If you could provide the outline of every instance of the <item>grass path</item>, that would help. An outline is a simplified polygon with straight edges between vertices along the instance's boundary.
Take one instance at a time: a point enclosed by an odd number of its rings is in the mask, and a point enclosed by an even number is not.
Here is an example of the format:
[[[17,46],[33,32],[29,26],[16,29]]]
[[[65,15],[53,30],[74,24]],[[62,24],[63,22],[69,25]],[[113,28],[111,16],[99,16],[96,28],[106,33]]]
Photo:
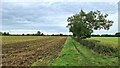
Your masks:
[[[117,65],[118,61],[117,63],[118,58],[116,57],[111,57],[99,55],[93,52],[92,50],[88,49],[85,47],[81,45],[77,42],[75,41],[70,37],[68,37],[64,47],[61,53],[57,59],[53,61],[50,65],[53,66],[113,66]]]

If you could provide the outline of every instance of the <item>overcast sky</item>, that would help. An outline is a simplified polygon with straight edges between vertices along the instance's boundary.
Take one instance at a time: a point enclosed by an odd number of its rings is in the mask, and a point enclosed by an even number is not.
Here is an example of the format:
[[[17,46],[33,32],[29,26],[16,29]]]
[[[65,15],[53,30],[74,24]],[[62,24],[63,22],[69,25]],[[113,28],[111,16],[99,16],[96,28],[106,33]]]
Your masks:
[[[109,14],[108,19],[113,20],[114,22],[112,27],[108,31],[106,30],[100,30],[94,31],[94,34],[113,34],[118,31],[118,8],[117,1],[112,0],[108,2],[108,1],[101,0],[101,1],[89,0],[86,2],[82,0],[81,0],[82,2],[75,0],[64,1],[62,0],[3,0],[2,3],[2,10],[0,12],[2,12],[2,31],[8,31],[8,32],[16,34],[17,33],[21,34],[24,33],[37,33],[35,32],[40,31],[46,34],[56,34],[58,33],[69,34],[69,31],[67,27],[66,29],[67,23],[68,25],[67,18],[70,16],[74,14],[79,13],[82,8],[85,12],[92,11],[100,10],[101,12]]]

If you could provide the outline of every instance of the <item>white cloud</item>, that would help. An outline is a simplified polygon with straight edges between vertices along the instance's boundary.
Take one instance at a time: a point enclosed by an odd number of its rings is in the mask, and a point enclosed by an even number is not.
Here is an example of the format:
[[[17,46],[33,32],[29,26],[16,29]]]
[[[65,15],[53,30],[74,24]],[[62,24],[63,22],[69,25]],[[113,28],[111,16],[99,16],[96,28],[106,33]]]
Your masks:
[[[16,3],[10,2],[4,3],[4,8],[3,6],[5,13],[4,11],[3,19],[4,17],[3,22],[4,22],[3,25],[4,26],[3,30],[8,30],[13,33],[33,33],[39,30],[44,33],[49,33],[47,34],[56,33],[69,33],[69,31],[67,27],[66,29],[67,23],[68,25],[67,18],[70,16],[74,14],[79,12],[82,9],[80,8],[86,9],[86,11],[96,10],[97,9],[101,9],[101,13],[103,10],[105,13],[109,13],[109,19],[115,21],[115,22],[111,28],[110,31],[99,31],[94,33],[114,33],[114,31],[116,31],[117,26],[116,28],[117,22],[116,24],[117,18],[117,14],[115,12],[117,11],[116,4],[102,3],[80,3],[76,2],[72,3],[71,1],[71,3],[57,2],[50,5],[50,3],[46,1],[48,3],[43,3],[41,0],[41,3],[38,3],[26,2],[28,0],[25,0],[25,2],[20,2],[21,3],[15,2]],[[54,0],[50,2],[54,2]],[[20,0],[18,1],[23,1],[21,0]],[[37,2],[35,0],[33,1]],[[110,11],[112,12],[107,12]],[[106,9],[107,7],[107,11]],[[32,6],[29,6],[30,5]],[[75,6],[77,7],[74,7]]]
[[[55,2],[112,2],[116,3],[120,0],[2,0],[2,2],[52,2],[50,3]]]

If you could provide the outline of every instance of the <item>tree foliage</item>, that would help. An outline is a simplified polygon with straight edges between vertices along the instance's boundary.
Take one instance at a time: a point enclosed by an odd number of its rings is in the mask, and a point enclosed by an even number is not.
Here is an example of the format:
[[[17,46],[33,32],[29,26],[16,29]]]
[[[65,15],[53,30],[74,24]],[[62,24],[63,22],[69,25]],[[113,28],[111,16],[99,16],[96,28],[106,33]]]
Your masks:
[[[1,34],[3,35],[10,35],[9,32],[5,32],[3,33]]]
[[[0,32],[0,36],[2,36],[2,32]]]
[[[120,37],[120,32],[117,32],[116,34],[115,32],[115,36]]]
[[[37,36],[41,35],[41,33],[39,30],[36,35],[39,35]]]
[[[74,15],[70,17],[68,17],[67,21],[69,22],[67,27],[70,29],[68,30],[74,34],[72,35],[82,39],[83,38],[90,37],[91,35],[92,32],[93,34],[93,30],[97,30],[100,29],[98,30],[102,29],[109,30],[110,28],[110,26],[112,26],[113,21],[107,19],[108,14],[104,14],[97,10],[98,11],[91,11],[87,13],[85,13],[82,9],[80,13],[79,11],[79,13]]]

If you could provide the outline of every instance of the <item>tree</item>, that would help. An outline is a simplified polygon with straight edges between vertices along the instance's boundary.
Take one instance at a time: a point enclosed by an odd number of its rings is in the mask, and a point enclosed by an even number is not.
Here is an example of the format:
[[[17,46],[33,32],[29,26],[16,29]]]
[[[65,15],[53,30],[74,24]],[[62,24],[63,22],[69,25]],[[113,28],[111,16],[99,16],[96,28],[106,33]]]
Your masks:
[[[32,34],[32,36],[35,36],[35,34]]]
[[[54,36],[54,34],[50,35],[53,36]]]
[[[6,35],[8,33],[4,32],[3,35]]]
[[[63,36],[64,35],[60,33],[59,36]]]
[[[24,36],[24,33],[21,35]]]
[[[80,13],[79,11],[79,13],[74,15],[70,17],[68,17],[67,21],[69,22],[67,26],[69,29],[69,31],[73,33],[73,36],[78,38],[79,39],[87,38],[91,37],[91,33],[93,33],[93,30],[97,30],[100,29],[98,30],[102,29],[109,30],[110,26],[112,26],[113,21],[109,20],[106,19],[108,15],[109,14],[103,14],[99,11],[98,10],[96,11],[91,11],[87,13],[85,13],[82,9]]]
[[[43,32],[42,34],[41,32],[41,36],[44,36]]]
[[[39,30],[36,35],[38,36],[42,34],[41,33]]]
[[[7,32],[6,35],[9,35],[9,32]]]
[[[5,32],[3,33],[1,34],[3,35],[10,35],[9,32]]]
[[[28,36],[30,36],[30,34],[25,34]]]
[[[0,32],[0,36],[2,36],[2,32]]]
[[[116,33],[115,34],[116,37],[120,37],[120,32],[118,32]]]

